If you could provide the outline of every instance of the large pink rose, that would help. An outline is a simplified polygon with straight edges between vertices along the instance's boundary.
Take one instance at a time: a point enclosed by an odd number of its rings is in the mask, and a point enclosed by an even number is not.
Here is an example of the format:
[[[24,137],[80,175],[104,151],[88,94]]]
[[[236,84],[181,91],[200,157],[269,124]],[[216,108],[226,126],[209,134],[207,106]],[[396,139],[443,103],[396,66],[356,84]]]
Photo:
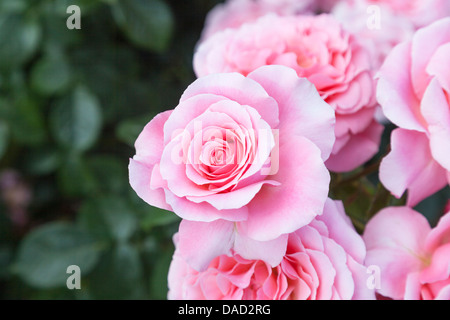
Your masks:
[[[176,249],[169,271],[169,299],[242,299],[246,300],[267,299],[327,300],[334,299],[374,299],[374,291],[367,287],[367,271],[363,264],[366,252],[364,243],[353,227],[345,213],[341,202],[328,200],[325,206],[323,214],[315,218],[310,224],[299,229],[290,234],[284,256],[278,265],[272,266],[264,261],[244,259],[239,254],[223,255],[216,257],[209,265],[206,270],[199,272],[190,267]],[[176,245],[179,240],[175,237]]]
[[[330,15],[308,16],[288,16],[282,17],[271,14],[263,17],[252,23],[247,23],[236,29],[230,29],[217,33],[199,46],[194,56],[194,69],[198,76],[221,72],[238,72],[246,75],[260,66],[269,65],[283,65],[293,68],[300,77],[305,77],[315,85],[321,96],[336,111],[336,142],[330,158],[326,164],[331,171],[350,171],[366,162],[377,152],[383,127],[374,120],[375,104],[375,90],[369,54],[359,44],[353,36],[344,30],[338,22]]]
[[[407,207],[390,207],[379,212],[367,224],[363,237],[367,247],[367,254],[366,263],[380,267],[380,286],[379,293],[383,295],[394,299],[423,300],[437,299],[450,300],[450,211],[443,216],[436,227],[432,229],[423,215]]]
[[[205,40],[217,32],[230,28],[238,28],[243,24],[257,20],[260,17],[272,12],[281,15],[289,15],[304,14],[310,12],[312,13],[316,8],[316,0],[228,0],[225,3],[221,3],[215,6],[208,14],[205,21],[205,25],[202,34],[201,41]]]
[[[450,17],[438,21],[425,28],[418,30],[411,41],[404,42],[395,47],[384,63],[379,74],[377,93],[377,98],[387,118],[400,127],[393,131],[391,139],[391,152],[383,160],[380,167],[380,178],[382,182],[395,196],[399,197],[408,189],[408,206],[414,206],[422,200],[445,186],[450,180],[450,67],[449,63],[450,51]]]
[[[244,258],[261,258],[274,264],[279,263],[283,253],[279,249],[287,242],[287,234],[307,224],[322,212],[328,193],[330,176],[323,162],[329,157],[334,141],[334,114],[332,108],[323,101],[312,84],[305,79],[298,78],[294,70],[281,66],[264,66],[245,76],[237,73],[225,73],[206,76],[198,79],[187,88],[175,109],[161,113],[146,126],[135,143],[136,155],[130,160],[129,171],[130,184],[141,198],[151,205],[173,211],[184,219],[180,228],[180,236],[186,235],[186,240],[181,241],[180,250],[195,268],[203,268],[219,253],[226,253],[233,248]],[[256,249],[260,244],[265,244],[260,251]]]

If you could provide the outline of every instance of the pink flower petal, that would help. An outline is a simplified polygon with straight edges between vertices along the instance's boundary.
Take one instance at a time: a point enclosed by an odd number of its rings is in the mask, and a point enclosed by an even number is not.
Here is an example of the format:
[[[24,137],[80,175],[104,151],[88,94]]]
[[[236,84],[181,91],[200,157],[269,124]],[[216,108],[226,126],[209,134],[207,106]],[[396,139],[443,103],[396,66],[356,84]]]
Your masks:
[[[151,188],[151,181],[152,173],[154,166],[152,165],[147,165],[138,161],[130,159],[129,168],[129,181],[131,186],[140,198],[149,204],[156,207],[167,210],[172,210],[171,206],[166,202],[164,190],[160,188],[155,189]]]
[[[424,265],[424,261],[427,257],[424,248],[424,242],[431,229],[425,217],[419,213],[407,207],[389,207],[382,210],[371,219],[366,226],[363,236],[367,249],[366,265],[373,265],[378,266],[381,270],[381,286],[379,293],[385,296],[391,297],[395,299],[402,299],[404,294],[407,280],[406,278],[409,273],[420,271]]]
[[[280,130],[284,131],[283,135],[287,135],[294,134],[304,136],[313,142],[321,149],[322,155],[322,159],[326,160],[330,154],[334,141],[334,125],[335,121],[333,109],[321,99],[317,91],[311,83],[305,79],[298,77],[294,70],[283,66],[266,66],[250,73],[248,77],[255,80],[262,85],[267,92],[278,101],[279,106]]]
[[[179,236],[178,249],[180,254],[187,263],[193,268],[198,271],[205,270],[213,259],[223,254],[228,254],[233,246],[234,238],[234,223],[223,220],[218,220],[211,222],[194,222],[186,220],[182,220],[179,227],[178,238]]]
[[[421,110],[424,117],[428,124],[428,131],[430,135],[430,142],[431,152],[434,159],[448,171],[450,171],[450,107],[443,90],[436,77],[430,81],[430,82],[424,93],[421,103]],[[450,72],[448,76],[450,80]]]
[[[180,101],[182,102],[194,96],[202,94],[212,94],[228,98],[242,105],[247,105],[256,109],[263,119],[269,124],[271,128],[275,128],[279,125],[278,114],[278,106],[276,101],[271,97],[267,93],[258,83],[237,73],[222,73],[220,74],[213,74],[202,77],[198,79],[187,88],[183,94]]]
[[[415,130],[425,132],[425,125],[419,111],[419,102],[412,87],[410,70],[411,66],[411,44],[406,41],[393,48],[380,69],[377,87],[377,100],[382,107],[385,115],[388,119],[400,127],[406,129]]]
[[[362,165],[371,159],[379,150],[380,142],[384,127],[374,120],[373,120],[366,130],[357,134],[350,135],[349,139],[345,145],[339,149],[337,153],[333,152],[329,159],[326,161],[326,165],[329,170],[336,172],[348,172]]]
[[[320,150],[310,141],[302,137],[294,138],[280,144],[280,164],[278,173],[270,178],[276,181],[281,181],[282,185],[278,187],[263,187],[248,206],[250,215],[246,221],[248,236],[256,240],[263,241],[274,239],[283,234],[292,232],[309,223],[316,216],[322,213],[324,204],[327,198],[329,181],[330,177],[321,159]]]
[[[406,69],[411,71],[411,80],[415,91],[418,97],[421,98],[431,78],[430,75],[426,74],[426,69],[429,62],[439,46],[450,41],[450,18],[445,18],[431,24],[424,28],[418,30],[413,37],[411,52],[412,56],[412,60],[411,69]]]
[[[396,197],[400,198],[405,191],[408,190],[408,205],[413,206],[440,189],[446,185],[445,170],[436,163],[432,157],[427,136],[419,132],[401,129],[400,128],[393,131],[391,137],[391,151],[382,161],[380,167],[380,179],[384,186]]]

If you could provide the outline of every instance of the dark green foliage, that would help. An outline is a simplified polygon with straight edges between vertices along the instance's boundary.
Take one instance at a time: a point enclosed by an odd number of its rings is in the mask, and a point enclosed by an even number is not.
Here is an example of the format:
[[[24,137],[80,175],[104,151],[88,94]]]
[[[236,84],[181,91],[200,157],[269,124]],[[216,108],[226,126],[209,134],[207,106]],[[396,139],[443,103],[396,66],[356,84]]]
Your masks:
[[[177,230],[180,219],[173,213],[151,207],[135,195],[128,182],[128,160],[134,153],[134,141],[146,123],[157,113],[175,107],[183,91],[195,78],[192,68],[192,56],[201,32],[206,14],[219,1],[209,0],[180,1],[176,0],[1,0],[0,5],[0,177],[6,184],[0,187],[0,297],[10,299],[164,299],[167,294],[167,272],[173,250],[172,236]],[[69,290],[66,286],[68,265],[78,265],[81,270],[81,290]],[[71,13],[66,12],[68,5],[79,5],[81,12],[81,29],[68,29],[65,24]]]

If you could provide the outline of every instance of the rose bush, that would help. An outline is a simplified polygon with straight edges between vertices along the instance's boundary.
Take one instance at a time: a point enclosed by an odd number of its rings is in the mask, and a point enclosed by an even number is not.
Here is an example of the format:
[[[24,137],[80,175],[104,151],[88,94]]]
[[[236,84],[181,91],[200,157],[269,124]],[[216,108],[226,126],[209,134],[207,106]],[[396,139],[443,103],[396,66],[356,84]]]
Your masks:
[[[367,254],[366,263],[379,266],[381,270],[381,282],[379,293],[387,297],[395,299],[424,300],[437,299],[450,300],[450,211],[442,216],[437,226],[432,229],[423,215],[407,207],[391,207],[381,210],[367,225],[363,237],[367,247]]]
[[[282,66],[264,66],[245,76],[237,73],[225,73],[206,76],[198,79],[187,88],[174,110],[160,113],[146,126],[136,141],[136,155],[130,160],[129,169],[130,184],[139,196],[151,205],[173,211],[183,219],[179,236],[184,238],[180,250],[193,266],[200,269],[205,267],[213,257],[233,249],[244,258],[259,258],[277,265],[283,254],[282,249],[287,240],[287,234],[307,224],[322,212],[328,193],[330,177],[324,163],[332,151],[334,140],[334,113],[331,107],[322,100],[313,85],[305,79],[299,78],[293,69]],[[256,249],[263,243],[262,249]]]
[[[316,217],[310,224],[299,229],[290,234],[283,258],[279,264],[274,266],[260,260],[249,260],[243,258],[238,254],[216,256],[205,270],[200,272],[192,268],[179,253],[179,248],[175,252],[169,272],[169,299],[242,299],[246,300],[265,299],[275,300],[288,299],[306,300],[355,299],[374,299],[374,291],[368,288],[366,284],[367,276],[364,260],[366,252],[362,238],[357,234],[345,212],[341,202],[329,199],[326,203],[323,214]],[[174,241],[179,246],[179,239],[175,236]]]
[[[413,206],[445,186],[450,182],[450,73],[449,65],[450,46],[450,17],[438,21],[416,32],[411,41],[404,42],[395,47],[388,56],[380,71],[377,90],[377,98],[387,118],[399,127],[391,134],[391,151],[384,159],[380,167],[380,179],[383,183],[395,196],[400,197],[407,189],[408,193],[407,205]]]
[[[375,103],[375,89],[369,53],[361,46],[353,35],[344,30],[339,22],[329,15],[324,14],[316,16],[287,16],[267,15],[252,23],[248,23],[237,29],[230,29],[217,33],[199,46],[194,56],[194,70],[198,76],[222,72],[238,72],[246,75],[260,66],[269,65],[283,65],[293,68],[300,77],[305,77],[315,85],[322,98],[334,108],[336,115],[336,143],[326,166],[333,171],[340,172],[352,170],[369,160],[378,150],[383,127],[374,120]]]

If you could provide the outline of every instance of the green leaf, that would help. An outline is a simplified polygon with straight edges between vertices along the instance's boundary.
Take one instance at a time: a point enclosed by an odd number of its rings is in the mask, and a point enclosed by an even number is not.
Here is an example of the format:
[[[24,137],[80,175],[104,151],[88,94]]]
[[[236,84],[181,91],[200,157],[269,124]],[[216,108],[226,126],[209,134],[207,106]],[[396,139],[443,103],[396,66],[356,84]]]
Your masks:
[[[49,174],[53,172],[60,166],[61,162],[61,157],[57,150],[53,148],[49,147],[41,147],[39,148],[34,148],[29,150],[26,158],[25,159],[25,167],[27,172],[36,175],[44,175]]]
[[[182,219],[174,213],[151,206],[147,206],[148,208],[143,214],[141,220],[141,227],[145,230],[149,230],[154,227],[167,225],[178,222]]]
[[[6,122],[2,120],[0,120],[0,159],[2,158],[5,153],[8,146],[9,138],[9,130],[8,126]]]
[[[26,20],[23,16],[15,14],[0,14],[0,43],[2,44],[0,47],[0,69],[9,70],[19,67],[29,59],[34,53],[38,47],[41,36],[41,32],[39,24],[31,20]]]
[[[96,97],[92,95],[89,91],[82,87],[78,87],[70,95],[63,98],[56,103],[51,111],[50,120],[50,124],[52,132],[56,140],[62,147],[77,151],[85,151],[93,146],[99,136],[102,124],[102,116],[100,107]]]
[[[48,288],[64,286],[69,275],[66,273],[68,265],[79,265],[82,276],[86,275],[91,271],[98,261],[100,252],[103,245],[86,232],[71,224],[60,222],[53,222],[35,229],[25,237],[20,246],[16,261],[13,269],[21,279],[31,286],[42,288]]]
[[[143,272],[142,263],[137,249],[127,244],[121,244],[106,253],[102,258],[99,264],[91,274],[88,280],[88,288],[90,297],[94,299],[140,299],[144,297],[143,276]]]
[[[27,5],[26,0],[2,0],[0,3],[0,12],[9,13],[17,13],[25,11],[27,7]]]
[[[122,0],[114,3],[112,7],[115,21],[129,39],[138,46],[162,53],[168,46],[171,39],[174,27],[174,19],[169,6],[164,2],[160,0]]]
[[[35,91],[44,95],[53,95],[62,92],[69,84],[71,80],[71,72],[70,67],[62,54],[51,55],[45,56],[35,63],[31,72],[31,86]]]
[[[168,289],[168,273],[174,251],[173,246],[168,249],[164,250],[162,254],[158,258],[153,268],[152,273],[150,280],[150,290],[152,298],[161,300],[163,299],[167,299]]]
[[[94,176],[98,190],[104,193],[121,193],[129,189],[127,165],[129,162],[112,155],[97,155],[87,159],[87,164]]]
[[[114,196],[105,196],[93,199],[83,204],[78,216],[78,222],[83,228],[100,237],[108,240],[112,239],[123,242],[131,237],[135,231],[137,226],[136,218],[134,213],[126,202],[121,198]]]
[[[9,277],[10,273],[10,265],[12,261],[13,255],[13,251],[11,247],[5,245],[1,245],[3,246],[0,246],[0,279],[5,279]]]
[[[116,129],[116,135],[119,140],[133,147],[135,142],[137,138],[144,128],[146,124],[150,121],[152,117],[151,116],[147,117],[147,116],[142,117],[132,119],[127,119],[119,123]]]
[[[58,171],[58,185],[63,194],[69,197],[74,197],[89,196],[94,192],[96,187],[95,180],[85,161],[80,155],[74,154],[70,155],[63,161],[61,166]]]

